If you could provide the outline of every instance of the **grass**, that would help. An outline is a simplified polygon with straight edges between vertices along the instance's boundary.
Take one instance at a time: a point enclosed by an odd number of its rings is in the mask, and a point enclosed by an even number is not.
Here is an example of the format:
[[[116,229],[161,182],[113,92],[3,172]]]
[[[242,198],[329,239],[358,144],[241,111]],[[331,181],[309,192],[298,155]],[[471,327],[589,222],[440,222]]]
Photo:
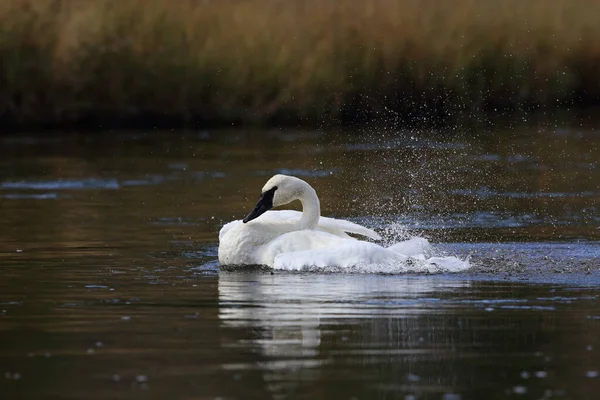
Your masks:
[[[584,106],[600,104],[600,23],[600,2],[593,0],[403,0],[358,0],[354,1],[286,0],[3,0],[0,4],[0,123],[15,126],[93,123],[179,123],[191,125],[209,123],[348,123],[391,117],[405,121],[438,118],[497,109],[553,110],[567,106]]]

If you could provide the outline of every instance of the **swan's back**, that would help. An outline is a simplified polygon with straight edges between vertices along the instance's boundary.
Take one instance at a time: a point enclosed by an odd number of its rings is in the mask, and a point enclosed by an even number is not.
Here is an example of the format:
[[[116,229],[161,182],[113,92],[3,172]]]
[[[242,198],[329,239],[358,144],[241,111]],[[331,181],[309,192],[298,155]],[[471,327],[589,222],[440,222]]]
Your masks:
[[[381,239],[380,235],[372,230],[352,222],[344,220],[325,217],[321,216],[318,221],[317,230],[327,232],[340,237],[347,238],[349,233],[365,236],[375,240]],[[282,224],[286,224],[294,225],[302,217],[302,212],[291,210],[272,210],[262,215],[260,220],[257,221],[273,227]]]
[[[351,237],[347,233],[359,234],[374,239],[380,239],[379,235],[370,229],[348,221],[324,217],[320,217],[316,230],[310,230],[298,231],[297,226],[303,213],[291,210],[267,211],[258,219],[245,223],[239,220],[231,222],[223,226],[219,233],[219,259],[222,264],[261,264],[272,257],[265,257],[265,253],[272,253],[273,248],[277,248],[291,246],[295,248],[296,244],[286,241],[286,234],[296,232],[303,232],[302,236],[288,236],[288,239],[294,241],[300,237],[304,238],[303,242],[313,242],[314,247],[320,247],[327,244],[332,244],[331,240],[324,239],[323,235],[333,238],[347,239]],[[275,241],[280,244],[274,246],[270,245]],[[312,248],[304,243],[303,248]],[[266,251],[266,246],[270,247],[271,251]]]

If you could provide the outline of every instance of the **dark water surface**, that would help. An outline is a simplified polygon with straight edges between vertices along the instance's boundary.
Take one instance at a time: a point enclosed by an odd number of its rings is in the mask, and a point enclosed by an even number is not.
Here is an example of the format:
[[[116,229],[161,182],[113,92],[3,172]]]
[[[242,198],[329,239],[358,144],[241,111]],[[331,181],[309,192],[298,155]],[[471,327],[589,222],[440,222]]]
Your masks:
[[[286,131],[189,132],[24,135],[0,138],[0,399],[110,399],[114,398],[249,399],[595,399],[600,398],[600,130],[588,129],[535,129],[482,134],[479,140],[378,132],[358,135]],[[293,174],[309,181],[319,193],[324,215],[347,218],[375,228],[390,242],[414,234],[428,237],[440,253],[471,257],[472,269],[462,274],[394,275],[219,271],[216,257],[217,233],[223,223],[243,216],[251,209],[265,181],[276,172]]]

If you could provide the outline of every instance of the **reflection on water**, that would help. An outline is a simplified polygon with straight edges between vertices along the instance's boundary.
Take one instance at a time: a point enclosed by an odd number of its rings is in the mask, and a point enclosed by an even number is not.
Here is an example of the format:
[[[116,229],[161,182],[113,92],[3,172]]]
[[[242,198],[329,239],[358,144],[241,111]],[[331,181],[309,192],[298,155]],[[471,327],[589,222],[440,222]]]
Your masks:
[[[334,319],[345,320],[370,319],[379,316],[394,317],[402,319],[420,313],[427,313],[428,301],[438,302],[439,298],[432,299],[425,296],[429,293],[451,292],[469,286],[469,282],[459,281],[429,280],[413,278],[383,278],[371,275],[366,277],[326,275],[288,275],[278,276],[267,274],[248,275],[243,273],[227,272],[219,276],[219,318],[225,327],[252,327],[258,329],[261,336],[254,341],[262,346],[265,355],[274,356],[278,355],[287,357],[318,356],[321,339],[320,324]],[[310,365],[314,365],[314,360],[308,360]],[[291,360],[295,366],[299,360]],[[415,298],[421,299],[418,303]]]
[[[373,132],[359,135],[303,131],[147,133],[0,138],[0,391],[2,399],[89,398],[366,399],[572,398],[593,399],[600,390],[599,243],[599,136],[592,130],[527,130],[466,140]],[[223,223],[247,214],[269,174],[288,173],[304,177],[319,192],[324,215],[347,218],[375,228],[391,241],[405,238],[413,233],[429,237],[441,254],[470,255],[474,269],[461,275],[273,274],[257,271],[221,272],[216,261],[217,233]]]

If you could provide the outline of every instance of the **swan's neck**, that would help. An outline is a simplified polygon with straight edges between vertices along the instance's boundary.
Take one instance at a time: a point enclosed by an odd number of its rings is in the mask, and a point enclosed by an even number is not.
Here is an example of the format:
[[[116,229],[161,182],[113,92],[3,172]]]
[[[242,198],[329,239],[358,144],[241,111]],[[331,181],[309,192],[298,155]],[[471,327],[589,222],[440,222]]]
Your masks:
[[[303,211],[302,216],[299,222],[299,229],[316,229],[319,221],[320,215],[320,203],[315,191],[311,186],[305,190],[303,194],[299,199],[301,202],[303,207]]]

